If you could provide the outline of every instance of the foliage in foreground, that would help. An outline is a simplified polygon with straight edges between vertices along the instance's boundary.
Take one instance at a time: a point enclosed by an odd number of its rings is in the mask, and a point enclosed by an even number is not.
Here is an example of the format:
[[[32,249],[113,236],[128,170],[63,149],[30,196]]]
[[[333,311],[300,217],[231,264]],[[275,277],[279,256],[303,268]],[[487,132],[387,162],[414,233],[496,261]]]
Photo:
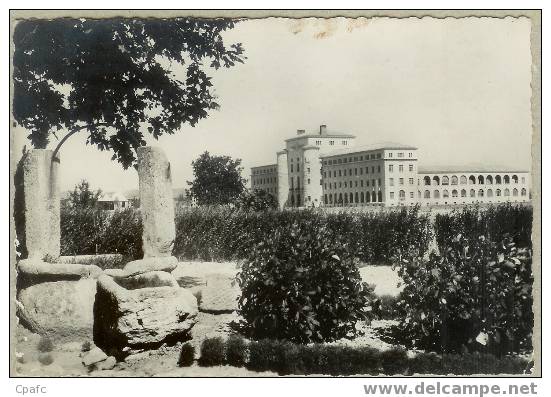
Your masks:
[[[248,324],[251,337],[256,339],[267,338],[279,338],[299,343],[330,341],[346,337],[354,337],[357,331],[355,325],[358,320],[367,320],[371,318],[370,304],[374,298],[372,289],[363,282],[347,242],[342,238],[335,239],[324,224],[314,218],[277,228],[270,238],[251,248],[249,255],[237,277],[241,292],[239,303],[240,313]]]
[[[403,257],[397,270],[405,285],[400,304],[402,314],[399,326],[405,340],[413,341],[416,347],[437,351],[451,352],[470,351],[492,352],[497,355],[530,350],[534,318],[532,310],[532,258],[530,236],[531,213],[519,207],[515,212],[506,206],[501,216],[513,218],[527,226],[519,228],[514,236],[508,235],[509,227],[503,219],[497,224],[492,224],[500,210],[479,213],[477,209],[466,210],[461,213],[440,218],[438,229],[440,255],[431,255],[427,261],[414,252]],[[457,227],[459,233],[450,238],[451,229],[446,227]],[[499,224],[503,225],[503,229],[499,229]]]
[[[440,355],[433,353],[421,353],[409,358],[405,350],[398,348],[382,351],[367,347],[358,347],[316,344],[305,345],[295,344],[290,342],[271,339],[264,339],[259,341],[253,341],[247,344],[243,341],[243,353],[246,358],[245,368],[254,371],[272,371],[282,375],[319,375],[323,374],[335,376],[362,375],[376,375],[380,374],[391,375],[400,374],[404,375],[425,374],[439,375],[508,374],[519,374],[528,373],[531,364],[525,358],[508,356],[499,358],[491,354],[485,353],[446,354]],[[229,339],[226,343],[226,351],[231,343]],[[233,365],[227,358],[223,363]]]
[[[195,356],[195,350],[194,346],[190,343],[183,343],[180,353],[178,361],[178,366],[183,367],[191,366],[193,364]]]

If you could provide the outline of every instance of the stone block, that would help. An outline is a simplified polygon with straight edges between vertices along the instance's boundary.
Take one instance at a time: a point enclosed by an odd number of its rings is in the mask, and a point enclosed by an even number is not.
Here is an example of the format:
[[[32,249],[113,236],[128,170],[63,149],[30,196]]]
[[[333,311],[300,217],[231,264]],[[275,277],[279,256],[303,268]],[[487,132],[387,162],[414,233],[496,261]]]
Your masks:
[[[121,286],[112,278],[106,275],[98,277],[98,286],[94,308],[94,343],[109,354],[121,359],[125,357],[130,351],[156,348],[165,342],[188,339],[190,330],[196,322],[197,310],[197,300],[188,290],[177,287],[171,287],[167,286],[129,290]]]
[[[20,290],[17,298],[25,312],[28,320],[40,327],[41,332],[55,340],[88,340],[92,339],[93,321],[93,308],[96,291],[96,280],[92,278],[83,278],[78,280],[44,282],[28,286]]]
[[[176,268],[178,263],[176,258],[172,256],[166,257],[151,257],[133,261],[127,263],[124,268],[124,273],[126,276],[130,276],[153,271],[161,271],[170,272]]]
[[[176,287],[180,287],[172,274],[162,271],[153,271],[126,277],[114,277],[115,281],[124,288],[130,290],[142,288],[161,287],[165,286]]]

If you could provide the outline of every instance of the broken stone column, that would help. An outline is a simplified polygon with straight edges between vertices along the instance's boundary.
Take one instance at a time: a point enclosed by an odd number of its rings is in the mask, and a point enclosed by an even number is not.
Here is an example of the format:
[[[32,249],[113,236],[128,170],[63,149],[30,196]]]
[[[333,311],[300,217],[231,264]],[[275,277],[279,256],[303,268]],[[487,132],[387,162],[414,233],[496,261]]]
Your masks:
[[[147,146],[138,148],[138,163],[140,204],[143,226],[143,246],[144,258],[153,257],[166,257],[171,255],[175,237],[174,207],[170,164],[161,148]]]
[[[26,153],[23,165],[24,173],[25,219],[25,238],[29,259],[42,259],[47,256],[57,258],[60,254],[60,193],[58,177],[59,169],[59,155],[53,160],[53,150],[39,149],[33,149]]]

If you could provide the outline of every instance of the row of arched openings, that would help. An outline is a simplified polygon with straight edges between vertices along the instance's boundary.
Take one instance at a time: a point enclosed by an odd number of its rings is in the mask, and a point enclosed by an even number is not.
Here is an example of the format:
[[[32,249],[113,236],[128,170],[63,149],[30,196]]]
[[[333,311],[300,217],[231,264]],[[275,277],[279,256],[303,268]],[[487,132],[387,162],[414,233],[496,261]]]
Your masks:
[[[470,189],[467,196],[467,189],[462,189],[459,191],[455,189],[451,191],[451,197],[454,198],[460,197],[464,198],[469,197],[473,198],[476,197],[494,197],[494,192],[496,197],[501,197],[502,195],[506,197],[511,196],[511,191],[507,188],[502,191],[501,189],[496,189],[495,192],[491,189],[485,190],[479,188],[477,192],[475,189]],[[450,192],[446,189],[442,191],[442,193],[438,190],[434,190],[431,194],[431,190],[425,190],[423,197],[426,199],[435,198],[433,199],[446,198],[450,198]],[[516,198],[519,194],[518,188],[514,188],[512,191],[512,196]],[[520,196],[526,196],[527,192],[525,188],[520,189]]]
[[[459,185],[490,184],[508,184],[512,183],[516,184],[520,181],[517,175],[503,175],[505,176],[497,175],[494,178],[491,174],[485,177],[481,175],[476,176],[471,174],[468,178],[464,175],[458,177],[454,175],[450,177],[446,176],[440,177],[435,175],[432,178],[428,175],[423,178],[424,186],[455,185],[461,184]]]
[[[329,193],[324,195],[324,203],[327,205],[335,204],[337,205],[358,204],[375,203],[379,203],[383,202],[383,196],[381,191],[377,192],[374,191],[370,192],[365,192],[345,193]]]

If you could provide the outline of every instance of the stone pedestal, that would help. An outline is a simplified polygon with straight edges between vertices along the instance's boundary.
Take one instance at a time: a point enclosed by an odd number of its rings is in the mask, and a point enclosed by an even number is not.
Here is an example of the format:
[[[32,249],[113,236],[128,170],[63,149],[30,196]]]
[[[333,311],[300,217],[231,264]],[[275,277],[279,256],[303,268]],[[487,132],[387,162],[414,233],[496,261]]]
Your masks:
[[[143,246],[144,258],[153,257],[165,257],[171,255],[175,237],[174,206],[170,164],[161,148],[147,146],[138,148],[138,164],[140,199],[140,207],[143,225]]]
[[[159,347],[164,342],[184,339],[189,336],[189,332],[195,323],[197,314],[197,300],[188,290],[175,286],[160,286],[155,282],[153,287],[140,285],[138,289],[128,289],[109,276],[103,275],[98,278],[97,292],[94,307],[94,343],[105,351],[119,359],[123,358],[128,354]]]
[[[25,218],[25,239],[29,258],[41,260],[46,256],[57,258],[60,254],[60,194],[58,177],[59,167],[59,156],[52,161],[52,151],[44,149],[34,149],[26,153],[23,166],[24,174]]]

